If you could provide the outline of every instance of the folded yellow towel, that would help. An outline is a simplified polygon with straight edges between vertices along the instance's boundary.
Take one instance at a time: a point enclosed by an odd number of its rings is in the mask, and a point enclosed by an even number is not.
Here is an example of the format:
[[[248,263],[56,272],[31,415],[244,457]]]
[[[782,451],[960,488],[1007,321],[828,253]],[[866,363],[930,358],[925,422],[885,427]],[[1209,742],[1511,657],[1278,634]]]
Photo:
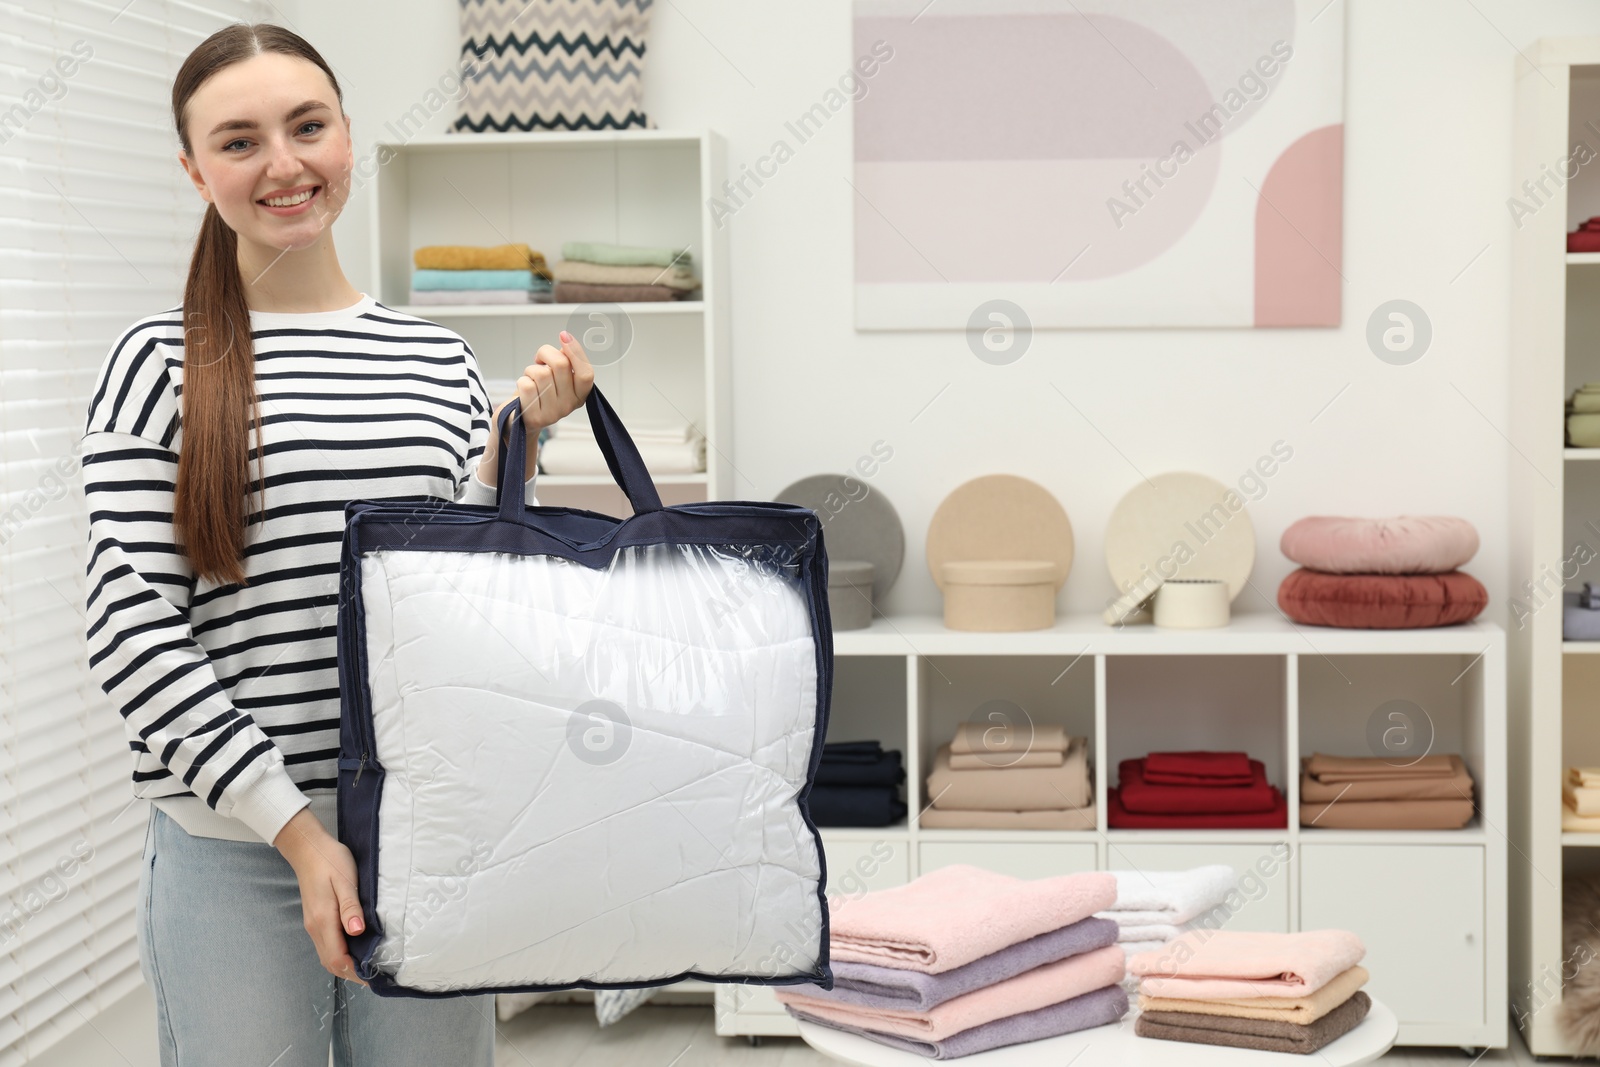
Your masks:
[[[497,246],[439,245],[418,247],[414,252],[414,264],[418,269],[479,270],[532,269],[536,275],[549,279],[551,275],[542,253],[532,250],[527,243],[510,243]]]
[[[1579,814],[1567,803],[1562,804],[1562,830],[1569,832],[1593,832],[1600,831],[1600,817],[1584,816]]]
[[[1569,783],[1563,785],[1563,795],[1566,805],[1582,816],[1600,816],[1600,788],[1592,788],[1576,787]]]
[[[1567,780],[1571,785],[1590,788],[1600,787],[1600,768],[1590,767],[1570,767]]]
[[[1342,1004],[1368,981],[1369,973],[1359,965],[1354,965],[1330,980],[1319,989],[1305,996],[1289,998],[1272,996],[1202,1000],[1156,997],[1141,993],[1139,1000],[1140,1011],[1172,1011],[1309,1025]]]

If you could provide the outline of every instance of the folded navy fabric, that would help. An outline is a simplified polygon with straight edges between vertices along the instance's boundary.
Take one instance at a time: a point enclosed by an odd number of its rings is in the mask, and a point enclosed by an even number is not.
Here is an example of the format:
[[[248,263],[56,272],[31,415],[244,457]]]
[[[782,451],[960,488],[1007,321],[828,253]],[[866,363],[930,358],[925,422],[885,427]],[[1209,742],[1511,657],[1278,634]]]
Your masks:
[[[1110,919],[1089,917],[1014,944],[950,970],[934,974],[856,962],[831,960],[835,983],[831,991],[808,985],[796,987],[796,991],[816,998],[870,1008],[900,1011],[926,1011],[955,997],[994,984],[1046,964],[1117,943],[1119,924]]]
[[[815,783],[819,785],[899,785],[906,777],[900,750],[889,750],[881,753],[876,762],[833,761],[825,754],[816,772]]]
[[[809,795],[809,806],[813,821],[818,826],[847,827],[876,827],[892,825],[904,818],[907,812],[907,805],[898,799],[897,786],[840,786],[818,785],[813,787]]]
[[[832,742],[823,744],[822,763],[876,763],[882,758],[884,751],[879,740],[851,742]]]
[[[1129,1004],[1127,993],[1121,986],[1114,985],[1097,989],[1054,1005],[1001,1018],[957,1033],[939,1042],[921,1041],[826,1020],[792,1007],[788,1009],[793,1016],[820,1025],[855,1034],[886,1045],[935,1059],[953,1059],[1001,1047],[1058,1036],[1116,1022],[1126,1014]]]

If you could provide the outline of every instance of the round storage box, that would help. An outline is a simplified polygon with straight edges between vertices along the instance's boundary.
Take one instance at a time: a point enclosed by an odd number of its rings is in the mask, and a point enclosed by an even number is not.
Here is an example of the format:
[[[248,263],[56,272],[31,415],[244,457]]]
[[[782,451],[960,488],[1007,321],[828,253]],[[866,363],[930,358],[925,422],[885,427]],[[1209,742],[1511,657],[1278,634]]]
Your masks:
[[[828,605],[833,630],[862,629],[870,626],[873,614],[873,587],[875,568],[871,562],[855,560],[830,560],[828,571]]]
[[[1059,571],[1056,563],[1040,560],[965,560],[944,562],[941,568],[944,599],[944,623],[949,629],[992,632],[1036,630],[1052,627],[1055,622],[1055,600]]]

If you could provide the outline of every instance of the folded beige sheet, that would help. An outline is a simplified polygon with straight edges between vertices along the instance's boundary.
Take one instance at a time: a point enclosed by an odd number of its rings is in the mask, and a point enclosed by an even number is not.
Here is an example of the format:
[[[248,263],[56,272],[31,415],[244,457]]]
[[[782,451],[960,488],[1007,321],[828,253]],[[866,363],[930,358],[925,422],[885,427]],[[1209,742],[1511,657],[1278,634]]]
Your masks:
[[[920,815],[918,821],[921,828],[964,829],[1089,830],[1097,829],[1097,808],[1092,803],[1087,807],[1053,810],[1017,811],[952,810],[929,808]]]
[[[1310,759],[1302,760],[1301,793],[1302,801],[1312,802],[1387,800],[1470,800],[1473,795],[1473,781],[1467,768],[1458,755],[1448,755],[1455,773],[1447,777],[1399,775],[1391,778],[1364,778],[1357,780],[1323,782],[1310,773]]]
[[[1357,801],[1342,800],[1331,803],[1315,802],[1300,804],[1300,826],[1326,829],[1368,829],[1387,830],[1410,829],[1459,829],[1472,820],[1475,805],[1469,800],[1423,800]]]
[[[1308,765],[1311,774],[1324,783],[1361,780],[1372,778],[1425,777],[1448,777],[1457,773],[1449,755],[1432,755],[1410,758],[1350,757],[1331,756],[1318,753],[1309,758]]]
[[[1139,1011],[1177,1011],[1308,1025],[1339,1006],[1366,983],[1370,976],[1365,968],[1355,965],[1335,977],[1318,990],[1304,996],[1292,997],[1271,996],[1212,1000],[1197,1000],[1150,996],[1140,993]]]
[[[1069,741],[1064,726],[1057,724],[1034,724],[1030,730],[1026,725],[999,726],[977,722],[963,722],[950,741],[950,750],[953,755],[979,754],[1010,754],[1024,752],[1043,752],[1066,753]]]
[[[1091,799],[1087,767],[1086,738],[1072,738],[1065,760],[1060,767],[1013,767],[955,770],[950,765],[950,744],[939,746],[932,772],[927,779],[927,798],[935,808],[964,810],[1015,811],[1055,810],[1086,807]]]

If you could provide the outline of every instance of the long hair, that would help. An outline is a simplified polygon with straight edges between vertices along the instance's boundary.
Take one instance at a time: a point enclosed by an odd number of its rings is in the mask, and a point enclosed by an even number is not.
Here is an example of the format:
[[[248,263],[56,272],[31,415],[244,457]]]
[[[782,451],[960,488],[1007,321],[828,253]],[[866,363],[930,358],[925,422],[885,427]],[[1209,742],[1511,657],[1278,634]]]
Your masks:
[[[207,205],[191,258],[183,300],[184,361],[181,415],[182,436],[173,510],[174,531],[197,576],[219,583],[247,584],[242,562],[252,491],[256,510],[264,515],[264,444],[248,305],[237,259],[237,236],[212,203]],[[184,154],[195,159],[187,127],[186,105],[192,96],[208,79],[226,67],[269,51],[302,58],[323,69],[342,105],[342,90],[327,63],[309,43],[288,29],[269,23],[234,23],[212,34],[188,55],[173,80],[172,115]],[[253,421],[257,468],[253,491],[249,467],[249,430]]]

